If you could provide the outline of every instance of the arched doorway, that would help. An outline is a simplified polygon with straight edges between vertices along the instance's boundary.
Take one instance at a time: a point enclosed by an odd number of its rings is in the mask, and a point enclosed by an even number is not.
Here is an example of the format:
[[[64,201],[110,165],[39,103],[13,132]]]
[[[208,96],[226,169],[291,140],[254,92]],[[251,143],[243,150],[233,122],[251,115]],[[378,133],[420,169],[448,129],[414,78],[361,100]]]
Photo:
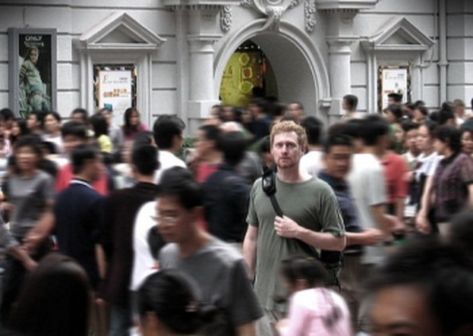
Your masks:
[[[313,43],[308,35],[288,23],[281,23],[280,31],[260,31],[264,24],[265,20],[257,20],[228,37],[217,52],[215,62],[215,86],[219,95],[225,69],[232,56],[242,44],[248,41],[258,46],[270,66],[269,73],[274,83],[269,82],[276,90],[277,96],[281,102],[298,101],[303,102],[307,114],[317,115],[319,100],[330,97],[328,74],[320,52]]]

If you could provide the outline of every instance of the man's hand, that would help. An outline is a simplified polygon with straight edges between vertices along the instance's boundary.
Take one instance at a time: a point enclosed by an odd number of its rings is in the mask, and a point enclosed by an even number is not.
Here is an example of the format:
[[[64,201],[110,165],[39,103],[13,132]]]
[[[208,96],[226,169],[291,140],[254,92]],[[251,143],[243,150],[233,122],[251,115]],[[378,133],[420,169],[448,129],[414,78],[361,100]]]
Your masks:
[[[366,245],[375,245],[384,241],[386,237],[386,236],[381,230],[374,228],[368,228],[370,229],[366,229],[363,233],[364,239]]]
[[[416,217],[416,229],[421,233],[425,234],[429,234],[431,231],[431,226],[427,218],[423,213],[419,213]]]
[[[301,227],[294,221],[288,217],[285,216],[281,217],[277,216],[275,219],[274,224],[276,232],[280,237],[289,238],[297,238]]]

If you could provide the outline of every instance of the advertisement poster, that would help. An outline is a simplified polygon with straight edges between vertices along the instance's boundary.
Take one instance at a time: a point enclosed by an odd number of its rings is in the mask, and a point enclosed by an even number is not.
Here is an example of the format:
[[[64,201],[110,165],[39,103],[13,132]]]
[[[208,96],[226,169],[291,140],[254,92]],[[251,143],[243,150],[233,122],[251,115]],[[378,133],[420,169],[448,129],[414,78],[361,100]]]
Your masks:
[[[264,59],[259,52],[235,52],[231,57],[224,71],[224,72],[220,89],[220,97],[223,104],[228,105],[243,107],[247,105],[252,97],[252,91],[254,87],[262,87],[265,67]]]
[[[132,88],[133,82],[132,71],[128,70],[101,70],[98,74],[98,103],[100,108],[107,108],[113,111],[113,124],[118,125],[123,124],[123,116],[126,109],[132,106]]]
[[[44,31],[29,29],[10,29],[10,48],[11,72],[10,77],[12,88],[12,106],[18,115],[25,118],[33,111],[47,111],[54,110],[56,62],[56,34],[55,30],[42,30]]]
[[[408,101],[408,68],[383,68],[381,75],[381,88],[382,110],[388,106],[388,95],[391,93],[395,93],[402,94],[403,98],[403,103]]]

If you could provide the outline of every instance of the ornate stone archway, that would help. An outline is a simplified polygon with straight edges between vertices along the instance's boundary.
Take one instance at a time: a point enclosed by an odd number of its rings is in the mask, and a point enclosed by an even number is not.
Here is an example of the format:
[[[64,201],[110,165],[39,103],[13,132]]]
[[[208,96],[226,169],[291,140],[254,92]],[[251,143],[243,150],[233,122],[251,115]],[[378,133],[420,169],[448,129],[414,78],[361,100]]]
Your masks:
[[[244,41],[251,39],[259,44],[271,63],[275,73],[278,84],[278,89],[281,100],[299,100],[304,104],[308,113],[317,114],[322,109],[322,115],[318,115],[325,119],[330,100],[330,85],[328,73],[321,53],[307,34],[289,23],[283,21],[279,23],[278,30],[269,30],[264,28],[268,20],[260,19],[254,21],[231,34],[216,52],[214,67],[214,81],[215,95],[218,96],[222,76],[227,63],[233,53]]]

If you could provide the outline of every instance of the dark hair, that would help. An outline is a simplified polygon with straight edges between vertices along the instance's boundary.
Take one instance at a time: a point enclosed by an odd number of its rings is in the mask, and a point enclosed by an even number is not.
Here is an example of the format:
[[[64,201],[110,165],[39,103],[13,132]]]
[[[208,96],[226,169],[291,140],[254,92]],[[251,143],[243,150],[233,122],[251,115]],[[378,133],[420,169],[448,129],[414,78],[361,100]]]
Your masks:
[[[148,131],[144,132],[142,132],[137,134],[133,141],[133,148],[135,148],[139,146],[148,145],[152,145],[153,143],[153,133]]]
[[[419,110],[420,113],[425,117],[427,117],[429,114],[429,112],[427,108],[423,105],[418,105],[414,108],[418,110]]]
[[[420,126],[419,124],[414,122],[410,120],[406,120],[401,123],[401,126],[404,132],[406,133],[412,130],[417,130]]]
[[[13,146],[19,138],[29,134],[30,132],[30,130],[28,129],[26,120],[22,118],[17,118],[13,121],[17,123],[18,127],[20,130],[20,132],[18,136],[14,136],[12,134],[10,139]]]
[[[422,107],[420,106],[425,106],[425,102],[421,100],[417,100],[414,104],[414,107],[417,108]]]
[[[62,120],[60,115],[56,112],[52,111],[45,113],[42,121],[43,123],[43,128],[45,124],[45,121],[46,117],[50,115],[53,116],[54,120],[55,118],[58,123],[61,123],[61,119]]]
[[[71,113],[71,117],[75,114],[81,114],[83,119],[84,119],[84,122],[87,123],[89,116],[89,114],[87,110],[83,108],[75,108]]]
[[[389,95],[388,93],[388,98],[390,98],[394,100],[396,104],[397,103],[401,103],[402,101],[403,95],[399,93],[390,93]]]
[[[175,136],[182,137],[182,133],[185,128],[184,122],[178,117],[170,115],[161,115],[155,122],[153,128],[153,134],[155,142],[159,149],[163,150],[170,149],[173,145],[173,140]]]
[[[366,290],[370,293],[375,293],[385,288],[397,286],[414,286],[426,294],[426,306],[434,315],[435,320],[439,322],[443,335],[454,335],[456,331],[466,327],[472,328],[473,304],[473,266],[472,259],[460,248],[449,244],[445,244],[434,238],[424,238],[408,243],[400,251],[389,258],[384,265],[380,267],[371,279],[366,283]]]
[[[437,122],[429,120],[427,120],[418,127],[420,127],[424,126],[428,130],[430,137],[434,137],[435,132],[439,126]]]
[[[31,149],[38,159],[38,163],[39,165],[39,160],[41,160],[43,156],[42,150],[41,147],[41,143],[42,141],[40,137],[36,135],[26,135],[21,137],[15,142],[14,149],[14,168],[16,172],[17,173],[21,173],[20,172],[16,163],[16,153],[17,153],[19,149],[27,147],[27,148]]]
[[[308,116],[302,120],[301,125],[305,130],[306,132],[309,145],[317,145],[321,144],[321,141],[323,129],[323,125],[322,121],[317,118],[312,116]]]
[[[176,197],[181,205],[186,209],[189,210],[203,205],[203,196],[201,186],[195,181],[191,172],[185,168],[179,167],[174,167],[164,171],[160,183],[160,197]]]
[[[72,336],[87,336],[88,328],[89,308],[91,304],[91,290],[85,273],[75,261],[68,257],[54,253],[43,258],[36,269],[27,276],[18,300],[11,313],[9,327],[25,335]]]
[[[204,125],[199,127],[199,130],[203,132],[204,134],[205,139],[209,141],[213,141],[216,149],[220,149],[220,141],[222,133],[222,132],[218,126],[214,125]]]
[[[233,167],[237,166],[243,159],[245,155],[246,145],[247,147],[247,141],[243,133],[238,131],[223,133],[220,138],[220,142],[219,147],[223,152],[225,162],[229,165]]]
[[[448,126],[441,126],[435,131],[434,138],[448,145],[450,148],[454,153],[458,153],[460,152],[462,148],[461,139],[461,131],[455,128]]]
[[[254,105],[259,108],[260,108],[263,113],[265,113],[266,112],[268,103],[266,99],[257,97],[259,98],[254,98],[250,101],[249,105]]]
[[[398,122],[402,119],[404,114],[402,109],[401,105],[397,104],[391,104],[384,110],[387,112],[391,112],[391,113],[394,117],[396,120],[396,122]]]
[[[105,117],[101,114],[100,113],[96,113],[89,118],[89,121],[92,127],[94,134],[95,138],[97,138],[103,135],[108,135],[109,131],[109,127]]]
[[[39,111],[32,111],[28,116],[28,118],[32,116],[35,116],[41,127],[43,126],[44,122],[45,114],[46,116],[45,112]]]
[[[124,122],[123,129],[126,136],[128,136],[132,134],[137,131],[140,126],[141,125],[132,125],[131,122],[131,118],[133,113],[137,113],[139,116],[139,112],[136,108],[132,107],[130,107],[125,110],[124,117]]]
[[[12,110],[8,108],[5,108],[0,110],[0,119],[4,121],[7,121],[15,119],[15,116]]]
[[[82,172],[87,161],[92,160],[98,159],[100,156],[98,149],[94,146],[90,145],[84,145],[86,144],[77,146],[72,152],[71,161],[74,174],[78,174]]]
[[[441,110],[438,113],[438,122],[440,126],[444,125],[451,119],[455,119],[455,115],[453,110],[451,106],[447,103],[443,103]]]
[[[159,166],[157,152],[156,148],[150,145],[141,145],[133,148],[132,157],[131,159],[132,163],[136,168],[139,173],[146,176],[152,176]]]
[[[69,121],[64,124],[61,129],[61,135],[63,139],[67,136],[74,136],[83,140],[87,140],[88,136],[87,135],[87,130],[85,126],[81,123],[73,121]]]
[[[141,286],[138,291],[138,310],[141,317],[144,317],[147,313],[151,312],[172,332],[182,334],[193,334],[199,331],[205,325],[206,319],[205,315],[191,284],[184,274],[176,270],[168,269],[164,269],[147,277]]]
[[[348,106],[349,106],[351,111],[357,110],[356,109],[358,104],[358,100],[357,96],[349,94],[350,95],[345,95],[343,98]]]
[[[379,138],[383,136],[388,135],[390,131],[388,122],[383,118],[377,115],[369,115],[363,119],[363,121],[360,125],[359,132],[359,136],[363,141],[365,146],[373,146],[377,144],[379,140]]]
[[[353,145],[352,140],[349,136],[342,134],[335,134],[328,137],[324,145],[324,152],[326,153],[330,153],[330,150],[335,146],[344,146],[348,147],[353,148]]]
[[[329,280],[329,275],[327,271],[320,261],[306,256],[293,256],[289,258],[282,261],[281,268],[281,272],[284,277],[290,284],[294,285],[299,280],[304,280],[307,282],[308,286],[313,287],[319,285],[326,285]]]

